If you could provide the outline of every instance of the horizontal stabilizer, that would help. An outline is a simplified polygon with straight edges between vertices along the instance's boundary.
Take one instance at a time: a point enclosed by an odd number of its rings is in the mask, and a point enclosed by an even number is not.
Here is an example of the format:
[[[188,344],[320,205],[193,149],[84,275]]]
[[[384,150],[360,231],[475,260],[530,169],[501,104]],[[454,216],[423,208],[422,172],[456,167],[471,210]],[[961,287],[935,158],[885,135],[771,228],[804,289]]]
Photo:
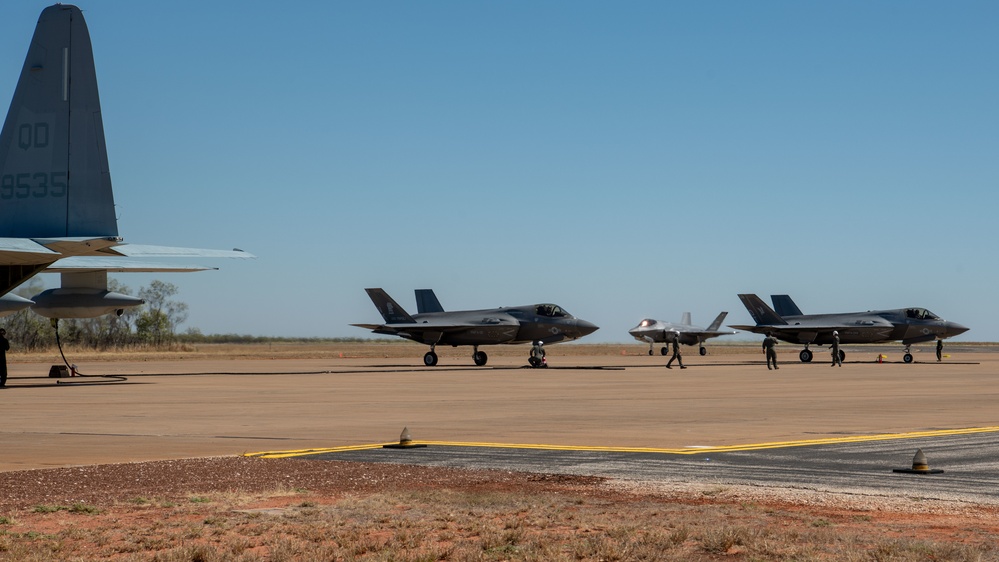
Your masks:
[[[257,258],[252,254],[239,249],[227,250],[222,250],[176,247],[150,245],[123,244],[113,247],[114,252],[127,257],[154,257],[171,258],[175,257],[198,258],[224,258],[247,259]]]

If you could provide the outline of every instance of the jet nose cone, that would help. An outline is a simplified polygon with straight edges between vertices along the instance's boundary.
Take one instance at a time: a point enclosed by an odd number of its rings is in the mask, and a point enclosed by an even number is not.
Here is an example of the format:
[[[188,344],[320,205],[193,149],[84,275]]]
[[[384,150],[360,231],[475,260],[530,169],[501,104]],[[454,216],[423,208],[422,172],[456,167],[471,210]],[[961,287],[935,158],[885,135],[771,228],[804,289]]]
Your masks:
[[[969,328],[963,325],[953,322],[947,322],[947,334],[952,337],[960,334],[965,332],[969,330]]]
[[[580,333],[580,337],[590,334],[594,332],[600,328],[594,324],[584,320],[577,319],[576,327]]]

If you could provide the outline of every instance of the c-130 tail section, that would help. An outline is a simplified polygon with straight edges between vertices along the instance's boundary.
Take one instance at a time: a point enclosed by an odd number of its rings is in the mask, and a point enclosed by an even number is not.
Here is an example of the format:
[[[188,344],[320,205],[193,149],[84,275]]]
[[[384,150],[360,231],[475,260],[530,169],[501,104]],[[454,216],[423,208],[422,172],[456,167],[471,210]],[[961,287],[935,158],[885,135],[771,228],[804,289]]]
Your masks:
[[[0,137],[0,237],[19,238],[114,237],[118,235],[93,54],[88,30],[79,8],[69,5],[55,5],[44,9],[39,18]]]

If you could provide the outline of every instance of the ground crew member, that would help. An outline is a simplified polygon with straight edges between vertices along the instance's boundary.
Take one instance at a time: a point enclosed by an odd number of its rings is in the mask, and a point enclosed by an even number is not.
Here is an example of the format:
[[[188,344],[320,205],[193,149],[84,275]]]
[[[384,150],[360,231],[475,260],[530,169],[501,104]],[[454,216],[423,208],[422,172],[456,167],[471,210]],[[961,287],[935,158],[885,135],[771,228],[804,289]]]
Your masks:
[[[838,366],[842,367],[842,363],[839,346],[840,340],[837,331],[833,331],[832,350],[832,361],[831,366],[840,365]]]
[[[10,349],[9,341],[6,338],[6,329],[0,329],[0,388],[6,388],[7,370],[6,351]]]
[[[939,363],[942,359],[942,355],[943,343],[942,339],[938,339],[937,341],[936,348],[936,354],[937,360]]]
[[[542,345],[542,342],[539,340],[534,342],[530,354],[530,362],[532,366],[537,367],[544,365],[545,352]]]
[[[763,342],[762,348],[766,355],[768,370],[773,369],[778,369],[777,362],[777,358],[775,348],[778,342],[773,336],[772,333],[767,333],[767,335]]]
[[[680,349],[679,334],[676,332],[672,332],[671,343],[672,341],[672,349],[673,353],[671,357],[666,366],[667,369],[671,369],[671,364],[673,360],[677,360],[679,365],[682,370],[686,368],[682,363],[681,351]]]

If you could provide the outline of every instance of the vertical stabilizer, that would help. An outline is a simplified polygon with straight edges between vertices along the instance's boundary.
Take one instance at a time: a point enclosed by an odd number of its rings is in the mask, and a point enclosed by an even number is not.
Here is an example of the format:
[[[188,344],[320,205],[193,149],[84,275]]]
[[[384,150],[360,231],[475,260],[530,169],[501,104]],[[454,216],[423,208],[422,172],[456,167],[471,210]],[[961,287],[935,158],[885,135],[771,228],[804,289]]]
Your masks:
[[[387,324],[412,323],[416,322],[404,309],[381,288],[369,288],[365,290]]]
[[[432,289],[416,289],[415,294],[417,305],[418,314],[444,312],[444,309]]]
[[[771,299],[777,314],[783,317],[792,316],[803,316],[802,312],[789,295],[771,295]]]
[[[688,326],[692,325],[691,314],[690,312],[683,312],[681,320],[681,324]]]
[[[728,313],[727,311],[720,313],[710,325],[707,329],[707,331],[717,331],[721,326]]]
[[[0,237],[23,238],[118,236],[91,41],[82,13],[76,6],[58,4],[44,9],[39,18],[0,136]]]
[[[743,303],[757,325],[783,325],[788,323],[782,318],[761,299],[756,294],[739,294],[738,296]]]

